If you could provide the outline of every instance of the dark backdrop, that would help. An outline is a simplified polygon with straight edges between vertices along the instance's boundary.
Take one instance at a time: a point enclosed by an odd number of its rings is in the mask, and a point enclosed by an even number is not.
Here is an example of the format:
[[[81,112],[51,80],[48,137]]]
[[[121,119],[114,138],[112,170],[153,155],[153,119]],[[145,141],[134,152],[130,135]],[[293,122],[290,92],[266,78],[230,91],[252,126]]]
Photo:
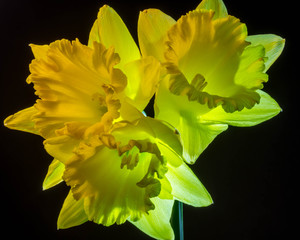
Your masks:
[[[294,74],[293,70],[299,68],[297,54],[298,48],[293,33],[298,28],[297,15],[295,10],[298,6],[278,4],[271,0],[251,1],[227,0],[225,2],[230,14],[238,17],[247,24],[249,34],[274,33],[286,38],[286,47],[282,55],[268,72],[270,79],[264,89],[279,102],[284,111],[268,122],[249,128],[237,128],[231,127],[211,144],[192,168],[214,198],[214,205],[204,208],[184,207],[184,223],[186,239],[205,239],[209,240],[230,239],[289,239],[294,232],[298,215],[297,177],[296,162],[299,158],[296,151],[299,147],[297,107],[299,74]],[[27,0],[21,1],[1,0],[0,5],[0,15],[1,51],[0,58],[1,96],[0,105],[1,121],[7,116],[33,104],[36,98],[32,86],[26,84],[25,80],[29,73],[28,66],[33,57],[28,44],[47,44],[55,40],[63,38],[72,40],[78,37],[82,43],[87,43],[89,31],[97,15],[98,9],[104,4],[108,4],[119,13],[136,39],[136,28],[139,11],[149,7],[158,8],[177,19],[183,14],[195,8],[201,0],[187,1],[144,0],[139,2],[117,1],[84,1],[64,0],[41,1]],[[64,183],[47,191],[42,191],[42,182],[52,158],[44,151],[40,137],[4,128],[1,123],[1,189],[1,234],[10,239],[21,235],[35,239],[151,239],[128,223],[108,228],[91,223],[86,223],[80,226],[65,230],[56,230],[56,221],[61,207],[68,190]]]

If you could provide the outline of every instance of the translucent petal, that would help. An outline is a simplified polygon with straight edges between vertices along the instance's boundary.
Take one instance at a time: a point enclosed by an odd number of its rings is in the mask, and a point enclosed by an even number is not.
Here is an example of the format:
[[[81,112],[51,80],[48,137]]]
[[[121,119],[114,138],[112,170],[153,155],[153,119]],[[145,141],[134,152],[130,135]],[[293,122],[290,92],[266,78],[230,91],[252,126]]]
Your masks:
[[[214,19],[227,17],[228,15],[226,7],[223,1],[221,0],[202,0],[200,4],[197,6],[196,10],[204,9],[207,10],[212,10],[215,12],[214,17]]]
[[[167,33],[171,26],[177,22],[172,18],[161,11],[157,9],[148,9],[141,12],[140,13],[138,21],[138,35],[141,52],[143,56],[153,56],[161,62],[165,61],[164,60],[164,56],[165,46],[164,42],[166,41]]]
[[[227,129],[227,125],[225,124],[208,123],[202,122],[198,120],[197,116],[195,116],[193,112],[185,112],[180,114],[180,121],[178,127],[182,141],[184,150],[183,155],[186,161],[190,164],[195,163],[199,156],[218,135]]]
[[[199,180],[188,166],[184,163],[178,167],[168,166],[168,171],[166,174],[167,179],[169,180],[172,187],[172,195],[177,199],[182,202],[195,207],[200,207],[207,206],[213,203],[211,196]]]
[[[158,83],[160,79],[160,69],[161,67],[159,62],[154,58],[149,56],[135,61],[130,62],[123,67],[123,71],[127,77],[127,85],[125,89],[125,94],[132,100],[131,103],[137,108],[141,111],[145,108],[154,94],[157,88]]]
[[[65,167],[64,169],[64,164],[59,161],[56,159],[55,158],[49,166],[48,171],[43,183],[43,190],[46,190],[55,186],[64,180],[62,178]]]
[[[265,53],[266,58],[265,63],[265,67],[264,72],[266,72],[269,68],[275,61],[280,55],[282,53],[285,43],[285,39],[284,39],[279,36],[272,34],[262,34],[260,35],[256,35],[248,36],[246,40],[250,42],[251,42],[251,46],[253,46],[262,45],[265,49]]]
[[[132,37],[129,32],[126,26],[118,14],[110,6],[104,5],[99,11],[97,19],[94,24],[90,32],[88,46],[93,47],[93,42],[95,41],[103,44],[107,48],[112,46],[115,50],[121,57],[121,61],[118,67],[122,68],[123,65],[129,62],[136,60],[140,58],[140,53],[138,48]]]
[[[139,140],[150,139],[148,140],[154,143],[158,143],[158,147],[160,147],[164,150],[168,149],[174,152],[179,156],[183,155],[182,154],[182,148],[178,134],[174,128],[166,123],[159,120],[147,117],[142,117],[142,118],[133,123],[126,124],[117,128],[112,131],[112,134],[118,141],[127,143],[130,139]],[[180,164],[182,160],[180,159],[174,161],[174,165]]]
[[[211,108],[221,105],[226,112],[241,111],[244,107],[250,108],[259,102],[259,95],[254,90],[262,87],[262,82],[268,78],[262,72],[264,68],[263,61],[263,51],[254,51],[261,54],[248,57],[249,53],[245,58],[242,52],[253,53],[244,49],[250,44],[245,41],[247,34],[246,26],[240,22],[237,18],[230,16],[213,20],[214,12],[211,10],[208,11],[203,9],[190,12],[178,20],[176,24],[172,26],[168,33],[167,50],[165,53],[167,73],[169,74],[169,90],[176,95],[187,95],[190,101],[196,101]],[[249,79],[243,77],[248,72],[252,73]],[[240,74],[236,77],[237,72]]]
[[[177,96],[169,92],[166,86],[166,81],[163,81],[156,95],[155,108],[155,117],[170,123],[170,124],[176,128],[180,135],[183,147],[183,156],[186,161],[191,164],[195,162],[199,156],[217,135],[227,129],[227,124],[211,123],[201,121],[201,116],[211,110],[206,105],[198,104],[198,102],[189,101],[187,96]]]
[[[202,11],[193,11],[182,17],[172,27],[168,32],[168,49],[165,54],[166,60],[176,65],[190,83],[197,74],[201,74],[207,82],[206,91],[211,94],[219,94],[232,85],[235,72],[239,64],[239,58],[242,52],[247,45],[245,41],[247,34],[246,26],[240,22],[237,18],[230,16],[221,19],[213,20],[214,12],[212,11],[200,10]]]
[[[249,126],[253,126],[270,119],[278,114],[281,110],[281,109],[277,102],[266,93],[260,90],[256,91],[258,92],[261,98],[260,103],[256,105],[251,109],[245,109],[239,112],[230,113],[226,113],[223,109],[219,107],[214,109],[201,117],[202,121],[209,121],[237,126],[244,127]]]
[[[69,193],[65,200],[62,208],[59,215],[57,223],[57,228],[60,229],[64,229],[72,227],[77,226],[89,220],[88,219],[88,218],[86,214],[85,215],[83,200],[78,201],[73,198],[72,193],[70,190]]]
[[[80,142],[80,140],[71,137],[66,135],[61,135],[63,136],[59,136],[51,138],[50,138],[44,141],[44,146],[47,152],[53,157],[63,163],[67,161],[73,156],[73,152],[74,148],[78,146]]]
[[[154,204],[149,199],[158,195],[160,191],[160,182],[154,177],[154,173],[161,177],[159,160],[153,158],[154,155],[143,150],[144,143],[140,145],[122,146],[128,149],[121,157],[118,150],[104,147],[98,139],[98,142],[91,142],[86,144],[82,142],[74,152],[76,154],[66,164],[66,169],[63,177],[67,184],[71,186],[74,198],[78,200],[84,199],[84,208],[89,220],[107,226],[109,226],[115,223],[120,224],[124,223],[129,216],[133,219],[139,219],[143,213],[145,213],[154,208]],[[116,146],[110,139],[111,147]],[[135,146],[142,147],[139,149]]]
[[[170,219],[171,217],[174,200],[164,200],[157,197],[152,200],[155,205],[155,209],[149,212],[149,214],[144,214],[140,220],[136,221],[128,220],[142,231],[147,234],[153,238],[158,239],[169,240],[173,240],[174,238],[174,233],[170,223]]]
[[[263,88],[263,83],[268,81],[268,76],[265,72],[265,48],[261,45],[254,46],[250,45],[250,46],[246,47],[241,56],[240,63],[235,76],[235,83],[243,86],[249,89],[255,89],[259,88],[259,89]]]
[[[31,107],[24,109],[8,117],[4,120],[4,125],[9,128],[12,129],[27,132],[39,135],[39,133],[37,129],[35,128],[35,124],[33,120],[33,116],[38,112],[35,108],[36,107]]]

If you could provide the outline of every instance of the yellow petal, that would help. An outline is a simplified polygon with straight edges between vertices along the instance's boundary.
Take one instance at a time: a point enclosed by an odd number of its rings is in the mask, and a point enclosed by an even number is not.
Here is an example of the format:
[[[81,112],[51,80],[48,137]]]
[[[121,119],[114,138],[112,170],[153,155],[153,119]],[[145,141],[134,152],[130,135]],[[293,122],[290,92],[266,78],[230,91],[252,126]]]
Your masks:
[[[160,121],[159,120],[147,117],[143,117],[132,123],[128,123],[113,130],[112,135],[119,141],[127,143],[132,139],[137,140],[141,140],[148,139],[153,143],[157,143],[158,147],[163,153],[163,155],[174,153],[177,157],[172,159],[169,163],[175,166],[179,166],[182,162],[181,155],[182,157],[182,147],[178,133],[169,123]]]
[[[182,139],[182,142],[184,150],[183,155],[186,161],[190,164],[195,163],[199,156],[218,135],[227,129],[227,124],[221,124],[200,122],[193,112],[189,111],[181,113],[179,120],[178,130]]]
[[[196,207],[200,207],[207,206],[213,203],[212,199],[210,195],[203,185],[188,166],[184,163],[178,167],[168,166],[168,170],[169,170],[166,174],[166,178],[169,180],[172,187],[172,193],[175,198],[182,202]]]
[[[73,155],[73,150],[79,145],[80,141],[80,140],[71,137],[66,135],[61,135],[63,136],[52,137],[54,138],[48,138],[48,139],[44,141],[44,146],[47,152],[53,157],[63,163],[67,162]]]
[[[285,43],[285,39],[284,39],[279,36],[272,34],[263,34],[259,35],[256,35],[248,36],[246,40],[250,42],[251,42],[251,46],[253,46],[262,45],[265,49],[265,54],[266,58],[265,63],[264,62],[265,66],[264,72],[266,72],[269,68],[275,61],[280,55],[282,53]]]
[[[129,32],[126,26],[118,14],[110,7],[105,5],[99,10],[98,17],[93,26],[90,33],[89,38],[89,42],[88,46],[93,47],[93,42],[95,41],[102,44],[107,48],[112,46],[115,50],[121,57],[121,61],[118,67],[122,68],[123,65],[131,61],[136,60],[140,58],[140,53],[138,48],[132,37]]]
[[[206,105],[198,104],[198,102],[188,100],[187,96],[178,96],[169,92],[166,85],[167,81],[164,80],[156,94],[155,109],[155,117],[169,123],[176,128],[180,135],[183,147],[183,155],[185,160],[190,164],[194,163],[207,146],[211,143],[216,136],[228,128],[226,124],[217,124],[201,121],[203,115],[211,110]]]
[[[72,227],[77,226],[87,221],[88,221],[87,215],[85,213],[83,200],[78,201],[73,198],[72,193],[70,190],[69,193],[65,200],[62,208],[59,215],[57,223],[57,228],[60,229],[64,229]]]
[[[223,1],[221,0],[202,0],[200,4],[197,6],[196,10],[204,9],[207,10],[213,10],[215,13],[213,19],[222,18],[227,17],[228,15],[226,7]]]
[[[139,221],[134,221],[130,220],[130,222],[142,231],[147,234],[153,238],[157,239],[172,240],[174,239],[174,233],[170,223],[170,219],[171,217],[174,200],[164,200],[159,198],[155,198],[154,197],[153,202],[156,206],[154,210],[150,211],[149,214],[144,214],[141,219],[137,220]]]
[[[149,57],[144,58],[131,62],[127,64],[123,67],[123,71],[127,77],[127,86],[125,90],[125,94],[132,100],[130,103],[141,111],[143,111],[156,91],[160,77],[160,63],[154,58],[149,56]]]
[[[207,83],[206,90],[212,94],[220,94],[220,91],[232,83],[235,72],[239,64],[239,57],[244,49],[247,45],[245,39],[247,35],[247,31],[245,25],[241,24],[239,20],[231,16],[221,19],[213,20],[214,12],[201,10],[202,11],[193,11],[182,17],[178,21],[171,29],[168,33],[169,41],[166,43],[170,46],[165,56],[168,62],[174,63],[185,76],[190,83],[197,74],[201,74],[206,79]]]
[[[33,120],[33,116],[38,112],[34,107],[31,107],[24,109],[8,117],[4,120],[4,125],[9,128],[12,129],[22,131],[40,135],[39,134],[38,130],[35,128],[35,124]]]
[[[47,57],[33,60],[30,66],[31,75],[27,79],[28,83],[33,83],[37,94],[40,98],[37,102],[35,106],[38,111],[34,118],[36,128],[40,131],[43,137],[47,138],[55,136],[55,130],[59,129],[64,127],[66,122],[75,121],[88,123],[91,125],[100,121],[102,116],[104,116],[112,102],[111,97],[113,93],[107,89],[110,88],[116,92],[122,91],[126,85],[126,76],[118,69],[113,68],[119,61],[118,55],[114,53],[112,48],[107,49],[101,44],[95,43],[94,49],[84,46],[77,40],[72,42],[65,40],[60,40],[49,45],[49,49],[47,53]]]
[[[89,220],[108,226],[115,223],[120,224],[125,222],[129,216],[133,219],[139,219],[142,215],[155,207],[149,199],[158,196],[160,192],[160,181],[156,178],[163,178],[165,170],[163,164],[162,159],[156,147],[144,141],[132,141],[126,145],[117,147],[117,142],[111,137],[103,135],[101,138],[94,142],[85,143],[83,142],[74,150],[74,156],[65,163],[66,169],[63,177],[67,184],[71,186],[74,198],[78,200],[84,199],[84,208]]]
[[[47,53],[49,49],[49,45],[39,45],[32,44],[28,45],[30,46],[36,60],[37,59],[42,59],[47,57]]]
[[[56,159],[55,158],[49,166],[48,171],[43,183],[43,190],[46,190],[58,184],[63,181],[62,176],[63,176],[64,168],[64,164],[62,163]]]
[[[261,59],[262,52],[255,48],[255,52],[254,56],[247,57],[247,52],[253,54],[253,48],[244,49],[250,44],[245,41],[247,34],[246,27],[237,18],[230,16],[223,18],[213,19],[214,11],[200,10],[191,12],[181,18],[168,32],[168,49],[164,55],[167,61],[166,65],[169,75],[169,86],[172,93],[178,95],[187,95],[190,101],[196,101],[202,104],[207,104],[210,109],[222,105],[223,109],[227,112],[241,111],[244,107],[251,108],[257,103],[259,103],[259,95],[253,91],[262,87],[261,82],[266,81],[266,76],[262,73],[264,65]],[[247,75],[247,70],[253,75],[248,79],[242,80],[241,75]]]
[[[260,90],[256,92],[258,92],[261,98],[260,103],[256,105],[250,109],[245,109],[239,112],[230,113],[226,113],[223,109],[219,107],[214,109],[201,117],[202,121],[209,121],[213,122],[226,124],[243,127],[249,126],[253,126],[270,119],[278,114],[281,110],[281,109],[277,102],[266,93]]]
[[[157,9],[147,9],[140,13],[138,21],[138,36],[141,52],[143,56],[153,56],[161,62],[165,61],[164,60],[165,42],[167,36],[167,32],[173,24],[177,23],[175,20],[161,11]]]
[[[259,89],[263,88],[263,83],[268,81],[268,75],[264,73],[265,67],[265,49],[262,45],[252,46],[253,45],[246,47],[241,56],[240,63],[235,76],[235,83],[239,85],[241,85],[247,88],[248,89]]]

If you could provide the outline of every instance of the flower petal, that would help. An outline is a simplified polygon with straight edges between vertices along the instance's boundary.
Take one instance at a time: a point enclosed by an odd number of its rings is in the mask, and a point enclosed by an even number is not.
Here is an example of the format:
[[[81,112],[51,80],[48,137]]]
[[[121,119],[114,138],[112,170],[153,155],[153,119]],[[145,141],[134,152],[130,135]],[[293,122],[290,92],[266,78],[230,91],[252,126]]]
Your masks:
[[[275,61],[280,55],[282,53],[285,43],[285,39],[284,39],[279,36],[272,34],[262,34],[260,35],[255,35],[249,36],[245,39],[250,42],[251,42],[251,46],[253,46],[262,45],[265,49],[266,56],[267,58],[265,62],[265,67],[264,72],[266,72],[269,68]]]
[[[158,239],[169,240],[173,240],[174,238],[174,233],[170,223],[170,219],[171,217],[174,200],[164,200],[157,197],[152,200],[155,205],[155,209],[149,212],[149,214],[144,214],[140,220],[136,221],[129,220],[130,222],[142,231],[147,234],[153,238]]]
[[[123,71],[127,77],[127,85],[124,91],[126,96],[128,96],[131,100],[132,105],[139,109],[141,112],[145,108],[154,94],[157,88],[158,83],[160,79],[160,63],[153,57],[149,56],[135,61],[130,62],[123,67]]]
[[[23,131],[39,135],[39,133],[37,129],[35,128],[35,124],[33,120],[33,116],[38,112],[35,107],[31,107],[24,109],[8,117],[4,120],[4,125],[9,128],[12,129],[16,130]]]
[[[202,0],[202,2],[197,6],[196,10],[204,9],[207,10],[213,10],[215,13],[213,19],[222,18],[229,16],[225,5],[222,0]]]
[[[89,220],[88,219],[88,218],[86,214],[85,215],[83,200],[75,200],[72,195],[72,191],[69,191],[69,193],[65,200],[62,208],[59,215],[57,223],[57,228],[60,229],[64,229],[72,227],[77,226]]]
[[[239,64],[239,58],[244,48],[248,45],[245,40],[247,33],[246,26],[240,22],[237,18],[230,16],[224,18],[213,20],[214,11],[199,10],[190,12],[186,15],[182,16],[177,22],[168,32],[168,40],[167,42],[168,48],[165,55],[167,61],[176,65],[185,76],[190,83],[197,74],[203,75],[208,83],[206,87],[207,91],[212,94],[217,94],[226,86],[232,83],[235,72]]]
[[[143,56],[153,56],[161,62],[165,61],[164,60],[165,43],[164,43],[166,39],[167,33],[171,26],[177,22],[172,18],[161,11],[157,9],[148,9],[141,12],[140,13],[138,21],[138,36],[141,52]]]
[[[200,155],[217,136],[224,131],[229,127],[225,124],[207,123],[199,121],[193,112],[186,111],[181,113],[179,117],[179,121],[178,130],[182,139],[182,142],[184,150],[183,155],[186,161],[190,164],[194,164]]]
[[[36,107],[38,111],[34,118],[36,128],[40,131],[43,137],[47,138],[55,136],[55,130],[63,128],[65,123],[72,121],[83,122],[91,124],[97,123],[108,110],[108,102],[106,89],[108,84],[117,92],[122,90],[126,85],[126,76],[118,69],[113,68],[119,61],[118,55],[114,53],[113,48],[107,49],[102,45],[95,42],[94,49],[82,45],[78,40],[71,42],[64,40],[53,42],[49,47],[46,58],[32,60],[30,67],[31,75],[27,78],[28,83],[33,83],[37,94],[41,99],[37,100]]]
[[[227,129],[227,125],[217,123],[205,122],[201,121],[201,116],[211,110],[206,105],[198,104],[198,102],[190,102],[186,96],[177,96],[169,92],[166,83],[165,79],[161,84],[156,96],[155,103],[155,116],[156,118],[167,122],[176,128],[180,135],[183,147],[183,154],[184,158],[188,163],[193,164],[204,150],[212,141],[216,136]]]
[[[226,113],[223,109],[219,107],[214,109],[201,117],[203,121],[208,121],[227,124],[235,126],[245,127],[248,126],[253,126],[270,119],[278,114],[281,110],[281,109],[277,102],[266,93],[260,90],[257,90],[261,98],[260,103],[256,105],[251,109],[245,109],[239,112],[230,113]]]
[[[122,66],[127,63],[136,60],[140,58],[140,53],[138,48],[135,42],[129,32],[126,26],[118,14],[110,6],[105,5],[99,10],[98,17],[93,26],[90,33],[88,46],[93,48],[93,42],[95,41],[102,44],[107,48],[112,46],[115,50],[121,57],[121,61],[118,66],[122,69]]]
[[[182,202],[195,207],[200,207],[207,206],[213,203],[211,196],[190,168],[184,163],[178,167],[168,166],[168,170],[169,170],[166,174],[167,179],[169,180],[172,187],[172,195],[177,199]]]
[[[126,143],[132,139],[137,140],[142,140],[147,139],[151,142],[157,144],[161,151],[164,151],[164,154],[167,154],[167,151],[171,151],[178,156],[182,156],[182,148],[178,134],[176,130],[166,122],[160,121],[160,120],[147,117],[142,117],[136,121],[132,123],[128,123],[113,130],[112,135],[121,142]],[[181,165],[182,159],[179,158],[173,159],[172,164],[176,166]]]
[[[62,177],[65,169],[64,166],[65,165],[56,159],[55,158],[49,166],[48,171],[43,183],[43,190],[46,190],[55,186],[61,182],[63,181]]]
[[[139,219],[143,214],[154,208],[154,206],[150,199],[159,195],[160,191],[160,181],[156,178],[163,178],[166,171],[163,160],[157,147],[147,141],[135,141],[133,140],[126,145],[119,145],[111,135],[102,135],[99,140],[97,136],[93,141],[87,142],[83,142],[73,151],[75,155],[65,163],[66,169],[63,177],[67,184],[71,186],[74,198],[77,200],[84,199],[84,208],[89,220],[108,226],[115,223],[120,224],[124,223],[129,216],[133,219]]]
[[[265,48],[261,45],[254,46],[250,45],[251,46],[246,47],[241,56],[240,63],[235,76],[235,83],[243,86],[249,89],[263,89],[263,83],[268,81],[268,75],[264,72],[265,66]]]
[[[71,137],[66,135],[61,135],[63,136],[59,136],[51,138],[50,138],[44,141],[44,146],[46,151],[53,157],[59,161],[63,163],[67,162],[73,155],[73,152],[74,148],[78,146],[80,142],[80,140]]]
[[[178,95],[187,95],[190,101],[196,101],[202,104],[207,104],[209,108],[213,108],[221,104],[224,110],[228,112],[241,111],[244,107],[250,108],[259,102],[259,95],[253,90],[261,88],[261,83],[265,78],[256,80],[250,79],[251,85],[249,89],[249,83],[242,85],[246,81],[236,81],[236,73],[239,68],[242,54],[249,43],[245,41],[247,34],[246,26],[240,22],[237,18],[230,16],[223,18],[213,19],[214,11],[200,10],[193,11],[182,17],[171,28],[168,32],[167,50],[165,53],[167,71],[169,75],[169,88],[172,93]],[[259,60],[252,71],[262,71],[260,62]],[[253,59],[246,58],[248,64]],[[253,87],[253,83],[258,84]],[[252,75],[257,76],[257,74]]]
[[[39,45],[31,44],[28,46],[30,46],[36,60],[37,59],[42,59],[47,57],[47,53],[50,47],[48,46],[50,45]]]

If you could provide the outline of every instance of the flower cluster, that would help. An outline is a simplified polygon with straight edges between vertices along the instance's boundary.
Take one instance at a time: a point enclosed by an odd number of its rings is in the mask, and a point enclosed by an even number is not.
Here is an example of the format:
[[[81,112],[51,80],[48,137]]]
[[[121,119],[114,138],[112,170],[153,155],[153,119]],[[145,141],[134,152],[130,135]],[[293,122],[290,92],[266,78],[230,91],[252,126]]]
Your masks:
[[[175,239],[170,220],[174,199],[196,207],[209,206],[212,202],[210,195],[186,163],[192,164],[217,135],[226,130],[228,126],[253,126],[269,119],[278,114],[281,110],[276,101],[261,89],[268,78],[266,71],[282,52],[285,40],[273,34],[247,36],[247,27],[237,18],[229,15],[222,0],[203,0],[196,9],[176,20],[157,9],[149,9],[141,12],[138,21],[139,49],[119,15],[110,7],[106,5],[101,8],[90,33],[88,45],[84,45],[77,39],[73,41],[62,39],[47,45],[30,45],[34,56],[27,81],[33,84],[38,99],[34,105],[8,117],[3,124],[9,128],[40,135],[44,140],[44,148],[54,159],[50,165],[42,189],[48,189],[64,181],[71,188],[58,217],[58,228],[68,228],[89,221],[108,226],[129,221],[150,236],[159,239]],[[145,116],[143,111],[153,96],[155,96],[155,118]]]

